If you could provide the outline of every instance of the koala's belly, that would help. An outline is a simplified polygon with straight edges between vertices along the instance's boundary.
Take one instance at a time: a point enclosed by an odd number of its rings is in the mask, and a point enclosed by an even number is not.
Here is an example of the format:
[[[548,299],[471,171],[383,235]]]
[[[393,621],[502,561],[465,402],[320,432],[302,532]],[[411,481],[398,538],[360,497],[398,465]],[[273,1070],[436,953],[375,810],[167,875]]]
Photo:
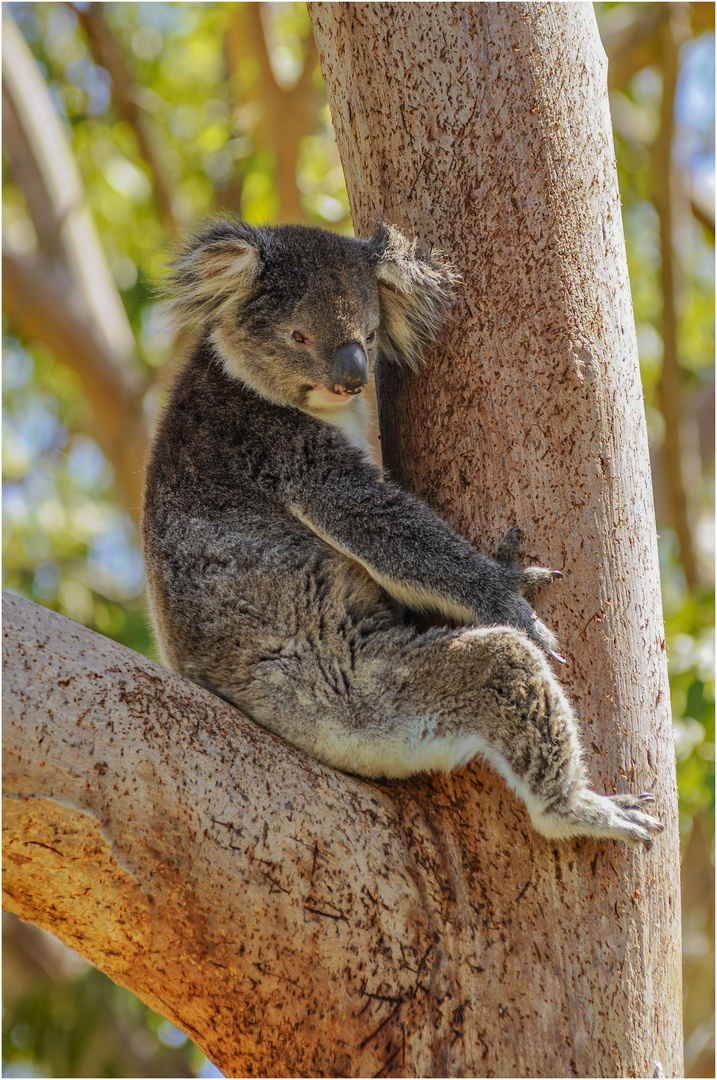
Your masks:
[[[372,633],[401,623],[401,609],[359,565],[300,527],[295,530],[264,522],[260,528],[217,527],[216,522],[186,522],[147,544],[148,588],[154,621],[165,663],[206,686],[224,669],[231,669],[233,682],[252,679],[256,665],[290,642],[322,643],[357,636],[364,639]]]

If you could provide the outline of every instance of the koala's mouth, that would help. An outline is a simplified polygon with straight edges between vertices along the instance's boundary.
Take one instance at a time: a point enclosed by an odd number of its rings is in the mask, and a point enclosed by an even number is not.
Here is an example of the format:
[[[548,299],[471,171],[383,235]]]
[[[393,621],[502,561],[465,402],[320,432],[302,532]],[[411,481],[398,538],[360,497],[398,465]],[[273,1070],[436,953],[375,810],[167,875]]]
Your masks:
[[[311,388],[310,395],[315,401],[333,405],[347,401],[352,397],[361,393],[363,386],[352,390],[348,390],[340,386],[336,386],[333,390],[321,385],[317,385]]]

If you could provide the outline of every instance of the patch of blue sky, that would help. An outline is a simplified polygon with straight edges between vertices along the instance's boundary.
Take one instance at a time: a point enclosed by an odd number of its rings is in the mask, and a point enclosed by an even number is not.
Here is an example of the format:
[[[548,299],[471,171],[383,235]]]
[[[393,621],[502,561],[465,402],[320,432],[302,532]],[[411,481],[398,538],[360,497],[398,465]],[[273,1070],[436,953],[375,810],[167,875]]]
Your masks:
[[[686,43],[681,52],[681,71],[676,100],[676,113],[681,122],[697,131],[711,132],[714,141],[715,107],[715,34],[708,33]]]
[[[676,111],[677,127],[675,143],[675,157],[688,170],[693,187],[700,198],[710,204],[714,201],[715,187],[715,34],[709,33],[685,44],[681,53],[681,70],[676,99]]]
[[[28,517],[28,501],[22,484],[18,483],[5,481],[2,486],[2,512],[4,521],[8,525],[21,522]]]
[[[16,339],[7,336],[3,342],[3,352],[2,367],[3,385],[6,390],[17,389],[32,383],[35,367],[33,359],[30,353],[22,347]]]
[[[87,96],[86,112],[92,116],[102,115],[109,107],[111,99],[111,77],[105,69],[94,64],[88,56],[68,64],[66,71],[68,79],[83,90]]]
[[[110,488],[113,481],[113,471],[97,444],[87,435],[77,434],[70,441],[66,458],[66,469],[75,487],[85,492],[105,492]]]
[[[88,583],[98,592],[110,599],[119,600],[135,597],[141,593],[144,585],[144,569],[141,555],[133,537],[131,524],[124,514],[118,513],[113,517],[111,530],[102,533],[93,540],[88,550],[87,563]]]
[[[58,418],[56,401],[48,397],[30,399],[23,403],[23,409],[13,412],[3,409],[3,443],[21,448],[28,461],[28,465],[33,464],[52,450],[61,448],[67,443],[68,431]]]
[[[173,3],[142,2],[135,5],[117,3],[112,5],[112,17],[119,22],[123,21],[153,28],[164,34],[170,33],[185,36],[190,35],[196,28],[202,15],[201,8],[205,5],[189,2]]]
[[[35,570],[33,580],[33,589],[36,595],[47,600],[51,600],[55,598],[62,580],[62,568],[57,564],[49,559],[38,564]]]
[[[202,1080],[223,1080],[225,1075],[207,1058],[201,1066],[196,1075]]]

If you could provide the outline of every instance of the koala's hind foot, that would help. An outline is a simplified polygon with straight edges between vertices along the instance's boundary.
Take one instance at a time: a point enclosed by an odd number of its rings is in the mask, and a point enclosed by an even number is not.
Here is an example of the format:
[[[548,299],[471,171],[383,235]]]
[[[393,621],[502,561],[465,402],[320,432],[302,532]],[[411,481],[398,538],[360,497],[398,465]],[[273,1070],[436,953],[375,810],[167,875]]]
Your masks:
[[[642,843],[648,850],[652,845],[652,835],[664,831],[664,825],[655,818],[645,813],[643,808],[645,803],[655,801],[649,792],[638,795],[626,794],[607,796],[598,794],[583,788],[566,800],[540,811],[534,805],[530,807],[531,819],[536,830],[548,838],[566,838],[576,836],[587,836],[618,839],[634,845]]]

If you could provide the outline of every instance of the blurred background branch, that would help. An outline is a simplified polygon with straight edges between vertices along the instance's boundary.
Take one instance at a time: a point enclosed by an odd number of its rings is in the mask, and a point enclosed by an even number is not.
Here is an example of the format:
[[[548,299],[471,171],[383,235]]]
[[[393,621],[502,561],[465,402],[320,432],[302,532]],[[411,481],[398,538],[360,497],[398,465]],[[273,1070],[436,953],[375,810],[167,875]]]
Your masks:
[[[42,342],[80,378],[94,416],[93,433],[115,469],[118,482],[133,517],[138,520],[141,497],[141,473],[147,446],[147,432],[142,409],[142,381],[135,363],[134,336],[104,255],[71,146],[39,68],[12,19],[3,17],[3,112],[8,124],[4,132],[4,149],[20,188],[37,238],[37,250],[26,254],[15,253],[3,237],[3,307],[26,337]]]
[[[217,210],[236,211],[252,222],[302,220],[348,232],[351,228],[344,184],[307,14],[302,3],[8,3],[3,37],[4,585],[145,653],[154,651],[144,616],[143,577],[135,530],[147,440],[177,350],[162,327],[156,290],[173,237],[185,223]],[[653,466],[684,843],[683,873],[686,1063],[688,1076],[714,1075],[714,90],[714,4],[598,3],[595,7],[609,62],[611,105]],[[185,1037],[41,932],[5,919],[4,1074],[10,1076],[217,1075]]]
[[[681,429],[683,372],[678,358],[678,331],[677,318],[680,269],[675,240],[675,232],[687,210],[687,200],[677,177],[673,159],[673,146],[675,135],[675,110],[679,69],[679,50],[689,36],[687,14],[682,5],[665,4],[655,37],[662,67],[662,89],[659,128],[653,147],[653,199],[659,220],[662,309],[661,333],[663,344],[662,370],[657,385],[660,409],[664,422],[664,470],[671,518],[678,540],[681,560],[689,587],[694,589],[699,579],[688,514],[688,502],[684,479]]]
[[[95,63],[107,71],[111,79],[112,100],[117,114],[127,122],[136,136],[139,153],[151,173],[153,194],[156,201],[160,221],[167,232],[173,235],[177,230],[177,221],[174,209],[171,186],[150,120],[141,107],[141,93],[132,76],[125,56],[104,16],[102,3],[95,2],[88,4],[72,4],[73,8],[86,35],[89,49]]]

